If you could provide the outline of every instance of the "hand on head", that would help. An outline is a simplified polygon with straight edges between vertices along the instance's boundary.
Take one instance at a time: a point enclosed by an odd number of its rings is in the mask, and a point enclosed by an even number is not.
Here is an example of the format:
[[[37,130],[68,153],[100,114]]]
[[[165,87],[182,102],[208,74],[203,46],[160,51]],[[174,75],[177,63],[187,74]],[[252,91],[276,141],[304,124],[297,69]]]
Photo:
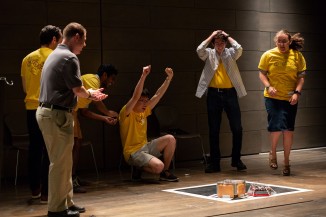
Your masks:
[[[214,37],[219,36],[217,35],[222,35],[226,37],[230,36],[224,31],[222,30],[217,30],[213,32],[212,35]]]
[[[223,32],[223,30],[216,30],[217,35],[224,33]]]
[[[222,30],[215,30],[214,32],[213,30],[212,36],[214,37],[218,35],[219,34],[221,34]]]

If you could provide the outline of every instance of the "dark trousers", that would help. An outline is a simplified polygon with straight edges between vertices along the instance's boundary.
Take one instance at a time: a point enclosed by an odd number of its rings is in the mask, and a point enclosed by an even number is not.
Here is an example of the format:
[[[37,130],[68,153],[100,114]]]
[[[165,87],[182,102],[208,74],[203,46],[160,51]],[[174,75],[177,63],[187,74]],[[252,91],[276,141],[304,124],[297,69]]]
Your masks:
[[[36,192],[40,190],[42,195],[48,195],[48,182],[49,164],[49,160],[44,140],[36,119],[36,110],[27,110],[27,123],[29,135],[29,141],[30,139],[29,145],[28,168],[29,180],[30,188],[32,192]]]
[[[225,111],[228,118],[232,134],[232,152],[231,156],[232,158],[232,162],[238,162],[241,156],[242,140],[242,134],[241,113],[238,101],[236,90],[234,88],[226,89],[209,88],[207,96],[207,110],[208,114],[209,134],[210,150],[211,164],[214,166],[219,166],[221,157],[220,148],[219,136],[223,110]]]

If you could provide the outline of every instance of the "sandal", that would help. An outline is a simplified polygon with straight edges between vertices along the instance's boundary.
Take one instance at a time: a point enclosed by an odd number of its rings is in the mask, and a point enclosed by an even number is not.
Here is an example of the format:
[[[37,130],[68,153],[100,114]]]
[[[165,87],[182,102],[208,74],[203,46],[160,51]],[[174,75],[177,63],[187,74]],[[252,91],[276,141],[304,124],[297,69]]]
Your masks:
[[[271,169],[276,170],[278,167],[277,160],[276,156],[274,159],[271,152],[269,152],[269,165]]]
[[[283,176],[290,176],[290,165],[285,165],[283,171]]]

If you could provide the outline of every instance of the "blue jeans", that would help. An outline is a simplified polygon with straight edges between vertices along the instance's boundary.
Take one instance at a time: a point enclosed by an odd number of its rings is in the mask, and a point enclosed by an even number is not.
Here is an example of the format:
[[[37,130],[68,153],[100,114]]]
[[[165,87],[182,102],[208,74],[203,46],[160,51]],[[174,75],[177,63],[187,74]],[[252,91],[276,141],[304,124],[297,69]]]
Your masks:
[[[211,165],[219,167],[221,155],[220,151],[219,136],[223,110],[226,112],[231,130],[232,134],[232,152],[231,156],[232,158],[232,162],[238,162],[241,156],[242,140],[242,134],[241,113],[238,101],[236,90],[234,88],[226,89],[208,88],[207,101],[208,122],[209,126],[209,135],[210,149]]]

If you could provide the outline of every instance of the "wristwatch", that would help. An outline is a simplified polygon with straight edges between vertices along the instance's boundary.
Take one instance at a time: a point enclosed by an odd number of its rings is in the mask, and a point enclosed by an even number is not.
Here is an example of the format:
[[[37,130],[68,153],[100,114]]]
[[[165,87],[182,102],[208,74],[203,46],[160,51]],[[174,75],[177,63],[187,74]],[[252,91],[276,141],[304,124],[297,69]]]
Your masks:
[[[296,90],[292,93],[295,94],[301,95],[301,92],[297,90]]]

